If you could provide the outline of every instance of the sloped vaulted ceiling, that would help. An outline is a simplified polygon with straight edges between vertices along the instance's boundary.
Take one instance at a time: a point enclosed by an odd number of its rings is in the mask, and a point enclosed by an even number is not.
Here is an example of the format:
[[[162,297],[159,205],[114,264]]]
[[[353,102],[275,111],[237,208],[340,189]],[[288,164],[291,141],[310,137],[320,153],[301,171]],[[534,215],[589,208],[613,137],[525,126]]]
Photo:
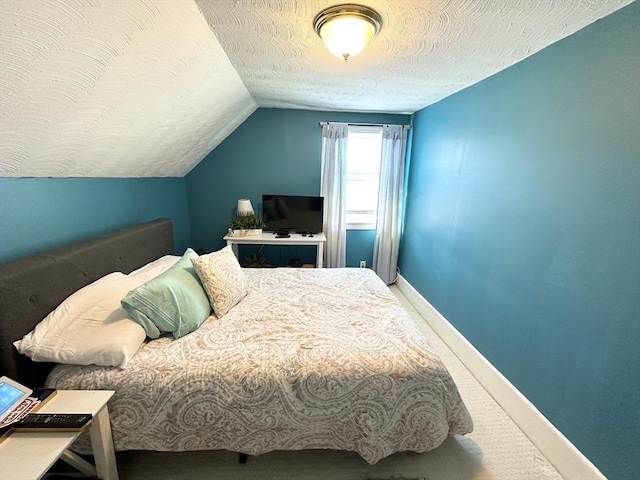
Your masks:
[[[343,2],[327,0],[0,0],[0,176],[27,177],[143,177],[184,176],[259,106],[307,109],[412,113],[505,68],[633,1],[621,0],[361,0],[381,14],[384,27],[366,50],[346,63],[330,55],[311,27],[314,16],[324,7]]]
[[[0,0],[0,176],[160,177],[185,175],[256,109],[256,104],[193,1],[153,0]]]

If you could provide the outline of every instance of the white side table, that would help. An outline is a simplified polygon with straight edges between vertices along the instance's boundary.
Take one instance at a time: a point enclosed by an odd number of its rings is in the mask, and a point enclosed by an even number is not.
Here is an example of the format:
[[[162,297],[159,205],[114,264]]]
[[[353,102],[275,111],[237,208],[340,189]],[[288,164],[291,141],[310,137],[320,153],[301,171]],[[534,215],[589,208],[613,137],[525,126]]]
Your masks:
[[[67,449],[80,434],[79,432],[13,432],[0,445],[0,465],[2,480],[36,480],[41,478],[51,467],[59,457],[87,475],[92,475],[104,480],[118,480],[118,475],[107,405],[107,401],[114,395],[113,391],[58,390],[55,396],[37,411],[37,413],[91,413],[94,418],[89,432],[95,461],[95,467]]]
[[[298,234],[291,234],[290,237],[283,238],[279,238],[271,232],[265,232],[260,235],[234,236],[227,235],[223,238],[232,249],[237,258],[238,256],[238,244],[268,245],[289,246],[301,246],[308,245],[317,247],[316,268],[323,268],[323,252],[324,244],[327,240],[324,233],[313,234],[313,236]]]

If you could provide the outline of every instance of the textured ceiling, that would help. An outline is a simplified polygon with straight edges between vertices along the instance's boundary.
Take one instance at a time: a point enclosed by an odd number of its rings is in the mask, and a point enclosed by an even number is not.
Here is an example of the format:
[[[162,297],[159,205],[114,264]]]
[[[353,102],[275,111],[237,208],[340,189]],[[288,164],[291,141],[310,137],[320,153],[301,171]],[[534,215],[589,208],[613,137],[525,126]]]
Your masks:
[[[364,52],[346,62],[331,55],[311,27],[315,15],[324,8],[342,2],[327,0],[196,0],[216,36],[253,97],[260,106],[314,109],[412,113],[509,66],[627,4],[630,0],[371,0],[357,1],[377,10],[383,18],[383,27]]]
[[[363,53],[345,63],[329,54],[313,31],[311,23],[318,10],[340,2],[309,0],[0,0],[0,176],[27,176],[144,177],[185,175],[259,106],[349,111],[414,112],[509,66],[627,4],[633,0],[372,0],[362,1],[382,14],[383,29]]]
[[[193,1],[133,0],[0,0],[0,176],[34,176],[135,177],[184,176],[258,107],[253,100]]]

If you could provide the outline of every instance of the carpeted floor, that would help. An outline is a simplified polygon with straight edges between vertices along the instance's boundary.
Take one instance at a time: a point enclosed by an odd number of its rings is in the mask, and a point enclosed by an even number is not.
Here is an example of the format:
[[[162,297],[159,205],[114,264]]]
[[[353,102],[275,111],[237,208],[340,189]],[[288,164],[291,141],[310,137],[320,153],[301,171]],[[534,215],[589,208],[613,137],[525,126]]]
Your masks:
[[[561,480],[562,478],[543,456],[439,338],[399,292],[396,287],[391,289],[404,304],[419,324],[451,372],[474,420],[475,429],[472,434],[461,437],[450,437],[436,450],[422,454],[401,453],[390,456],[371,467],[355,453],[331,451],[276,452],[249,458],[247,464],[238,464],[238,454],[224,451],[171,453],[153,452],[117,452],[118,467],[121,480],[205,480],[424,480]]]

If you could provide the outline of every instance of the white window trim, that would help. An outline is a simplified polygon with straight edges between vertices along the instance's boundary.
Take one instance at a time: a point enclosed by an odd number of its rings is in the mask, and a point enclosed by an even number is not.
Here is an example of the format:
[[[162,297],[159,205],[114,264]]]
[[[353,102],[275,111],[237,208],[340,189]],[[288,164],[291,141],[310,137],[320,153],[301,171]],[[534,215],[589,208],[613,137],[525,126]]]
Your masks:
[[[346,227],[347,230],[374,230],[377,228],[376,227],[375,223],[348,223]]]
[[[349,125],[348,129],[349,133],[353,132],[364,133],[370,133],[381,134],[382,126],[373,125],[369,126],[359,125]],[[348,221],[346,224],[346,230],[376,230],[376,222],[368,222]],[[349,215],[347,211],[347,218],[349,218]],[[377,210],[376,212],[376,219],[377,217]]]

